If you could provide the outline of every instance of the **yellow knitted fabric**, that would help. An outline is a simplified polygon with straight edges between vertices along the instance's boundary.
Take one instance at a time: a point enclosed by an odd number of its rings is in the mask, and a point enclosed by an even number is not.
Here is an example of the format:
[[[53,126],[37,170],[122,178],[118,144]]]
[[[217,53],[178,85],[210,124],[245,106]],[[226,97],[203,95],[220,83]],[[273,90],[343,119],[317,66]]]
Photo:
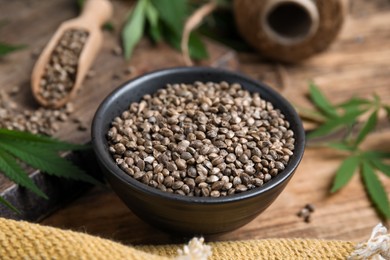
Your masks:
[[[157,260],[171,259],[177,255],[177,249],[183,247],[177,245],[155,246],[143,246],[135,247],[127,246],[108,240],[80,233],[42,226],[25,222],[9,220],[0,218],[0,259],[114,259]],[[208,243],[212,248],[213,253],[211,259],[345,259],[354,249],[353,243],[349,242],[296,239],[270,239],[268,240],[256,240],[232,242],[224,242]]]
[[[267,239],[265,240],[258,240],[238,241],[222,242],[206,243],[212,247],[213,253],[211,259],[215,260],[238,259],[312,259],[344,259],[351,254],[354,249],[354,243],[342,241],[337,241],[306,239]],[[145,252],[163,256],[171,256],[177,254],[177,250],[183,246],[171,245],[165,246],[149,246],[135,247]]]

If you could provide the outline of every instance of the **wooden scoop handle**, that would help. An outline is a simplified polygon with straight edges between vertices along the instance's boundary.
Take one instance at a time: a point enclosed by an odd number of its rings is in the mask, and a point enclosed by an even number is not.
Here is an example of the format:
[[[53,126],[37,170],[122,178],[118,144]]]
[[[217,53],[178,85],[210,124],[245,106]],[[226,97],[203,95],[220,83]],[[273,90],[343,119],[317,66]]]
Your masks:
[[[35,65],[32,74],[31,82],[32,92],[35,98],[42,106],[56,108],[62,107],[64,105],[75,95],[81,84],[85,76],[100,48],[102,40],[101,25],[109,19],[112,13],[112,4],[107,0],[87,0],[83,9],[82,13],[79,17],[63,22],[42,52]],[[40,94],[40,80],[45,72],[45,68],[50,59],[50,55],[65,31],[71,29],[76,29],[80,28],[89,32],[88,39],[85,44],[79,58],[76,79],[73,87],[67,96],[62,99],[53,102],[44,98]]]
[[[94,26],[99,27],[105,23],[111,16],[113,11],[112,12],[112,7],[111,3],[107,0],[87,0],[85,3],[83,10],[80,16],[79,17],[80,20],[83,20],[83,23],[87,23],[90,26]]]

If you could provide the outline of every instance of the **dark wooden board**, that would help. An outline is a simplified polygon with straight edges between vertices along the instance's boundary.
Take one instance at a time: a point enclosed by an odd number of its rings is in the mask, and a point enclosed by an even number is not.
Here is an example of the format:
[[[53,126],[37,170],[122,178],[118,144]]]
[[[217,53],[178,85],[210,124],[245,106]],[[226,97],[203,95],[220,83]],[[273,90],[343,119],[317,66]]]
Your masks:
[[[49,198],[47,199],[40,197],[24,188],[7,181],[3,181],[2,185],[9,185],[6,189],[2,189],[0,195],[8,201],[20,211],[20,214],[11,210],[1,203],[0,208],[0,216],[3,217],[15,219],[20,219],[32,221],[38,221],[42,219],[80,196],[92,187],[90,184],[82,182],[59,178],[44,174],[37,170],[31,172],[29,176],[36,184]],[[81,168],[86,172],[94,177],[104,183],[97,165],[94,154],[90,149],[86,151],[68,154],[66,157]]]

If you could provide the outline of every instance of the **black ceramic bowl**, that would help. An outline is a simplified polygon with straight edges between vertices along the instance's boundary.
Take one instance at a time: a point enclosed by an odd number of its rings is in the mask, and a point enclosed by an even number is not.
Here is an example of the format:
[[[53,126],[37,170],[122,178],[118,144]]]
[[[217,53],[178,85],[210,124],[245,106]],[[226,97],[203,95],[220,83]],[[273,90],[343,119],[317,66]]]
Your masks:
[[[299,164],[303,155],[305,142],[305,136],[301,121],[294,109],[283,97],[262,83],[252,80],[243,75],[228,71],[209,68],[188,67],[184,68],[174,68],[153,72],[139,77],[124,84],[108,96],[99,107],[94,118],[92,128],[92,144],[99,163],[112,188],[134,213],[147,222],[157,227],[174,232],[193,234],[214,234],[233,230],[251,221],[271,204],[285,187]],[[259,92],[262,98],[272,103],[275,107],[280,109],[290,123],[291,127],[295,134],[295,148],[294,153],[285,169],[275,177],[261,187],[245,192],[224,197],[213,198],[209,197],[192,197],[168,193],[146,185],[134,179],[119,168],[115,163],[108,150],[106,135],[113,119],[127,109],[130,103],[141,99],[144,94],[152,94],[169,83],[194,83],[195,81],[240,83],[242,87],[252,92]]]

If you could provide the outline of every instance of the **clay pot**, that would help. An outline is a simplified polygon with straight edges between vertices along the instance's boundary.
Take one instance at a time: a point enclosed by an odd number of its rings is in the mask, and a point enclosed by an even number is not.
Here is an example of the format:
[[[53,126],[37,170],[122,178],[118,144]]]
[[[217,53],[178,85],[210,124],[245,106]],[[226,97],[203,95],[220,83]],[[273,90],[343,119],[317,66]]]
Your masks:
[[[242,36],[247,42],[264,56],[277,60],[287,62],[296,62],[306,58],[325,49],[333,42],[341,28],[346,16],[346,0],[261,0],[234,0],[234,13],[237,26]]]

